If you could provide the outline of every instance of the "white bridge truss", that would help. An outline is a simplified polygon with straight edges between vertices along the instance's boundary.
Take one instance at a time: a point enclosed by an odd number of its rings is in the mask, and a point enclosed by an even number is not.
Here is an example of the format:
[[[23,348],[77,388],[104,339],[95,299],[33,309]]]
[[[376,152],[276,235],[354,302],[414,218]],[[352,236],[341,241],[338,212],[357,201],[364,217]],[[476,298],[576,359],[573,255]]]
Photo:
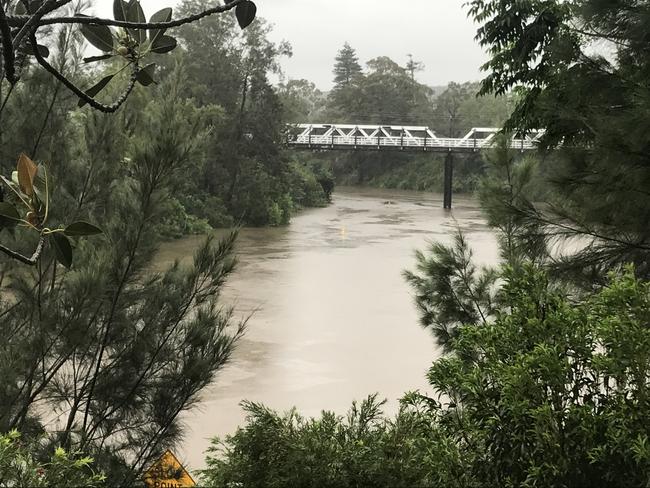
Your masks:
[[[495,141],[495,136],[501,130],[496,128],[473,128],[462,138],[448,138],[438,137],[429,127],[417,126],[388,126],[366,125],[326,124],[298,124],[293,126],[293,130],[287,144],[291,147],[321,150],[390,150],[430,151],[447,152],[472,152],[490,148]],[[543,132],[537,132],[521,137],[514,136],[511,140],[511,148],[523,151],[537,149],[537,143]]]

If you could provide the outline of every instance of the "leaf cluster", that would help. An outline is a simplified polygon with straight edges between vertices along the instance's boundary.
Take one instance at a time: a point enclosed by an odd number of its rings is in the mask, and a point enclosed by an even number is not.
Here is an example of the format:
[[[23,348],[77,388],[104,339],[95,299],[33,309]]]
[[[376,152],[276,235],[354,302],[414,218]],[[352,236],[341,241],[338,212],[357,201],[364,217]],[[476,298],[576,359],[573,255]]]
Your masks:
[[[91,488],[103,486],[104,476],[100,473],[95,472],[92,467],[93,459],[76,453],[71,453],[60,447],[53,450],[48,459],[44,461],[38,458],[33,444],[25,443],[18,432],[14,430],[0,436],[0,478],[4,486],[12,486],[36,488],[46,488],[54,486],[65,488],[74,488],[80,486]]]
[[[6,228],[11,231],[15,230],[16,226],[21,226],[38,233],[41,242],[33,256],[29,258],[21,256],[5,247],[5,253],[25,263],[34,265],[39,260],[43,245],[43,241],[47,238],[51,246],[54,250],[60,263],[68,268],[72,266],[72,247],[69,238],[90,236],[103,233],[100,229],[94,225],[84,221],[77,221],[65,226],[52,229],[47,226],[50,210],[50,193],[55,190],[49,180],[45,165],[37,165],[24,154],[18,158],[17,169],[12,174],[11,180],[3,176],[0,176],[5,186],[11,191],[8,201],[0,201],[0,231]]]
[[[507,272],[502,290],[505,306],[488,325],[466,324],[454,341],[454,355],[436,361],[429,373],[429,380],[446,404],[444,423],[472,458],[468,468],[481,487],[500,483],[510,486],[592,486],[602,484],[620,487],[644,486],[649,479],[647,442],[649,431],[648,326],[649,284],[637,281],[631,268],[621,276],[612,276],[609,287],[578,302],[568,299],[565,292],[554,289],[543,272],[527,267]]]
[[[489,50],[491,58],[483,68],[489,73],[482,83],[482,93],[515,93],[516,106],[506,128],[513,131],[545,130],[541,142],[542,149],[553,149],[556,153],[547,158],[546,182],[550,190],[544,199],[544,206],[525,198],[513,207],[510,218],[524,220],[576,251],[564,253],[555,263],[558,270],[575,279],[589,281],[593,278],[602,281],[608,270],[632,261],[640,276],[648,276],[650,241],[648,230],[649,193],[648,150],[650,141],[645,122],[650,105],[648,78],[650,59],[647,40],[650,7],[647,2],[583,0],[565,1],[521,0],[477,0],[468,2],[470,15],[480,24],[476,39]]]

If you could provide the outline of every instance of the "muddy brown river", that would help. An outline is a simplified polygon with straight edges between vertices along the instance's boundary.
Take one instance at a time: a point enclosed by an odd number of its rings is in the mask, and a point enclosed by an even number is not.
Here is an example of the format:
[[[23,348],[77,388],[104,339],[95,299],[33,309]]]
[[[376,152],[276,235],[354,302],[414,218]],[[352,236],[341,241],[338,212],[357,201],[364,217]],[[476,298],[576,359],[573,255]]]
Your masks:
[[[220,372],[213,386],[205,392],[200,407],[183,417],[188,432],[179,455],[194,469],[203,467],[204,452],[209,446],[211,437],[231,433],[244,421],[244,414],[239,404],[244,398],[283,411],[295,406],[305,415],[318,415],[323,408],[344,414],[354,399],[359,400],[375,392],[388,399],[387,414],[397,409],[397,400],[406,391],[418,389],[427,392],[426,370],[439,353],[430,333],[420,328],[412,294],[401,274],[404,269],[414,267],[414,250],[424,248],[430,240],[450,242],[457,226],[465,231],[478,263],[494,263],[497,257],[496,240],[486,226],[475,198],[456,196],[452,212],[442,210],[442,195],[428,193],[390,190],[343,188],[336,191],[331,207],[303,211],[286,228],[242,229],[237,248],[240,263],[224,294],[224,302],[234,305],[239,318],[252,314],[245,337],[240,343],[230,364]],[[190,257],[202,238],[192,237],[167,244],[161,251],[157,265],[164,266],[177,258]]]

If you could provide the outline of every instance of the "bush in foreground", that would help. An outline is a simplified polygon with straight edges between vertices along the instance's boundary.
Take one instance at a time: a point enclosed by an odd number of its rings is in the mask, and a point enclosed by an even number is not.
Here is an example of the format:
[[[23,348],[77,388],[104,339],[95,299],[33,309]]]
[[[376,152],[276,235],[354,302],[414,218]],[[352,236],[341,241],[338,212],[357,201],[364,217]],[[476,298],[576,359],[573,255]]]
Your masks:
[[[411,393],[402,400],[400,411],[394,419],[385,418],[375,395],[353,407],[346,418],[327,412],[317,419],[305,419],[292,410],[282,416],[258,404],[246,403],[248,423],[223,442],[214,441],[203,476],[204,485],[219,487],[440,487],[548,486],[577,488],[586,486],[641,487],[650,484],[650,284],[635,279],[632,269],[611,278],[610,284],[600,291],[575,301],[551,285],[542,271],[527,267],[504,271],[498,310],[489,322],[463,325],[451,341],[449,354],[434,363],[427,376],[437,396],[435,400]]]

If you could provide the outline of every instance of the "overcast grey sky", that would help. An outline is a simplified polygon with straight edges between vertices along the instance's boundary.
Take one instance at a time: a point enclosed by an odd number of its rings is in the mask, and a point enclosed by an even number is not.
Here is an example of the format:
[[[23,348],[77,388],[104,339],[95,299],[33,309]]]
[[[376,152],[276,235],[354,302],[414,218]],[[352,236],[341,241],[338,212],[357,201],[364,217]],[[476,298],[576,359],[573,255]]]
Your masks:
[[[316,83],[319,88],[326,90],[332,85],[332,68],[336,53],[347,40],[357,51],[363,64],[376,56],[386,55],[403,65],[409,53],[425,64],[425,70],[418,75],[421,82],[431,85],[444,85],[451,81],[471,81],[481,79],[479,67],[487,58],[474,40],[475,27],[463,7],[464,0],[348,0],[343,2],[331,0],[256,0],[259,14],[274,25],[273,40],[287,40],[292,44],[294,56],[282,63],[287,78],[306,78]],[[160,8],[177,4],[180,0],[141,0],[147,16]],[[96,0],[95,4],[102,15],[111,15],[112,0]]]

